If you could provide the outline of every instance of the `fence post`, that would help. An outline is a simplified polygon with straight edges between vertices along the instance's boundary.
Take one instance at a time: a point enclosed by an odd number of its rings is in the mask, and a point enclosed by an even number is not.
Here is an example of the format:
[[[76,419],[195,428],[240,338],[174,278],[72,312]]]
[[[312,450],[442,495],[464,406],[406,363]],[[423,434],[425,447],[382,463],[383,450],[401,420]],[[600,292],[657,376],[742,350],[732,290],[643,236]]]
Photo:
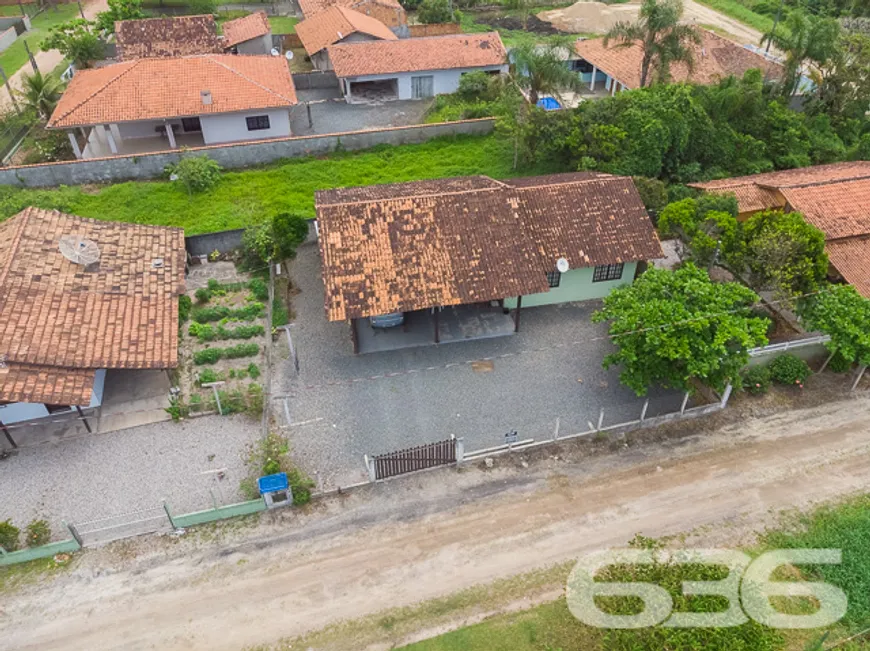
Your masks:
[[[642,409],[640,417],[640,422],[642,423],[645,419],[649,404],[649,398],[647,398],[644,403]]]
[[[689,391],[686,391],[681,405],[680,414],[683,415],[685,411],[690,394]]]
[[[169,508],[165,500],[162,500],[163,507],[168,519],[173,530],[177,529],[177,528],[173,519]]]
[[[558,440],[559,436],[560,426],[560,419],[561,418],[557,417],[553,438],[554,441]]]
[[[724,409],[726,407],[732,391],[733,386],[729,383],[726,387],[720,402],[720,408]]]
[[[604,416],[604,407],[600,408],[600,409],[598,421],[596,430],[599,431],[602,429],[603,422]]]
[[[80,550],[84,547],[82,539],[76,527],[71,523],[62,522],[66,526],[73,538],[77,543]]]
[[[364,457],[364,461],[368,472],[369,478],[371,482],[376,482],[375,464],[374,459],[365,454]]]
[[[836,349],[834,352],[831,352],[824,362],[820,369],[816,372],[820,373],[824,371],[831,360],[836,353]]]
[[[859,369],[858,375],[853,384],[850,390],[850,392],[855,390],[860,382],[867,368],[866,364]]]
[[[462,437],[454,438],[455,452],[456,463],[461,463],[464,461],[465,451],[464,438]]]

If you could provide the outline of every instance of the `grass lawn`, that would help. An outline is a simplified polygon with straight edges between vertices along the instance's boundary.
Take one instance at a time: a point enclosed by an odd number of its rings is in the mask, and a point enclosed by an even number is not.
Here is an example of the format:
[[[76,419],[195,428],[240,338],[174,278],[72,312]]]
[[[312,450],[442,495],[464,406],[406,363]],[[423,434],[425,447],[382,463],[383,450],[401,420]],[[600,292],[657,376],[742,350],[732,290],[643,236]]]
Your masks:
[[[774,650],[803,651],[822,636],[822,630],[790,630],[776,631],[751,623],[724,629],[649,629],[613,631],[588,628],[572,617],[563,598],[525,611],[493,617],[483,622],[404,647],[405,651],[473,651],[495,649],[503,651],[543,651],[576,649],[591,650],[677,649],[687,651],[720,649],[754,651]],[[750,554],[770,549],[799,548],[841,548],[843,561],[840,565],[800,566],[805,579],[831,582],[846,592],[849,600],[847,616],[830,631],[824,649],[834,648],[837,641],[870,627],[870,556],[867,552],[867,543],[870,538],[870,494],[808,513],[789,517],[781,529],[762,534],[757,548],[750,550]],[[679,586],[679,578],[663,574],[654,581],[670,589]],[[837,647],[838,651],[870,648],[865,639]],[[703,610],[696,601],[693,610]]]
[[[30,205],[60,210],[81,216],[138,223],[183,226],[189,235],[243,227],[255,219],[280,212],[293,212],[309,217],[314,217],[314,190],[322,189],[474,174],[484,174],[503,178],[513,175],[511,143],[492,135],[487,136],[436,139],[423,144],[393,147],[383,146],[361,152],[342,152],[323,157],[295,159],[257,169],[224,173],[220,182],[213,190],[190,198],[177,184],[167,181],[129,182],[103,186],[63,187],[48,189],[26,189],[0,186],[0,221]],[[528,175],[548,170],[524,170]]]
[[[742,3],[738,0],[697,0],[702,4],[707,6],[715,10],[763,33],[770,31],[772,29],[774,21],[770,17],[756,13]]]
[[[285,16],[273,16],[269,18],[272,34],[280,34],[295,33],[295,26],[299,21],[299,19],[295,17]]]
[[[48,9],[31,20],[32,30],[18,38],[11,46],[0,55],[0,64],[5,72],[10,77],[27,63],[28,59],[24,44],[25,39],[33,54],[40,50],[39,44],[47,35],[50,28],[79,16],[78,4],[73,3],[58,5],[56,9]]]

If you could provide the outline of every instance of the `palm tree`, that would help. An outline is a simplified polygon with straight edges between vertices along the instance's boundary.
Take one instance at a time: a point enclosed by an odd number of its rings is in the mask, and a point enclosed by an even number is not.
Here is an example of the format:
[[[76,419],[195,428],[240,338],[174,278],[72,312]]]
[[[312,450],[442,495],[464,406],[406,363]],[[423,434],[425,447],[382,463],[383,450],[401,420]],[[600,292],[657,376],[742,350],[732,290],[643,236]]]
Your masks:
[[[568,63],[566,54],[574,44],[556,39],[545,44],[537,44],[531,41],[524,42],[512,49],[511,54],[515,68],[515,78],[518,85],[528,93],[530,103],[535,105],[542,94],[548,94],[560,99],[560,93],[569,90],[578,90],[581,86],[580,76],[571,70]]]
[[[604,38],[604,46],[607,47],[611,41],[616,41],[616,47],[628,47],[640,45],[643,52],[640,75],[640,87],[646,86],[651,78],[651,71],[655,71],[656,80],[665,83],[670,80],[670,65],[679,61],[686,65],[690,73],[694,70],[694,58],[691,44],[701,44],[701,36],[692,26],[679,24],[683,9],[682,0],[643,0],[637,21],[633,23],[619,22],[611,28]]]
[[[782,94],[787,97],[793,96],[799,87],[804,65],[808,62],[819,68],[836,54],[840,34],[840,27],[837,20],[809,15],[798,9],[791,12],[780,26],[776,26],[762,37],[762,44],[767,40],[786,55],[783,78],[781,82]]]
[[[23,76],[23,88],[20,94],[25,107],[35,110],[40,119],[47,121],[54,110],[61,96],[63,88],[62,83],[59,79],[51,75],[44,75],[37,71],[32,74]]]

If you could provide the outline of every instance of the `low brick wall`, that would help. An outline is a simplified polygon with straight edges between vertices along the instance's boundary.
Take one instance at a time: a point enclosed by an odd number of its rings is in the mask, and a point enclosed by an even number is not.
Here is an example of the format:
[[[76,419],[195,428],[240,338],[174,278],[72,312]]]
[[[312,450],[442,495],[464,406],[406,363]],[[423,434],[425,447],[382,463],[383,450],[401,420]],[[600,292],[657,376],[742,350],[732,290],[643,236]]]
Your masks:
[[[228,169],[252,167],[289,158],[328,154],[339,148],[346,150],[361,150],[384,144],[397,145],[422,143],[437,137],[460,135],[486,135],[494,130],[494,118],[482,119],[341,133],[318,136],[291,137],[253,142],[209,146],[187,149],[188,155],[207,155]],[[144,154],[0,168],[0,185],[24,187],[42,187],[153,179],[162,176],[167,165],[178,162],[182,154],[180,150]]]
[[[448,35],[461,33],[461,26],[457,23],[435,23],[433,24],[418,24],[408,25],[409,34],[411,38]]]

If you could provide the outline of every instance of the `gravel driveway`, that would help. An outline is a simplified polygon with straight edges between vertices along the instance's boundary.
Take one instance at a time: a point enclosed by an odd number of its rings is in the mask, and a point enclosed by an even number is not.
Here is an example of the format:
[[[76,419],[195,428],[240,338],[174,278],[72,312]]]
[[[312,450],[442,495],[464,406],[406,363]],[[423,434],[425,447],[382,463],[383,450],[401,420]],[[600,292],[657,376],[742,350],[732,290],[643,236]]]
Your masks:
[[[276,390],[290,394],[288,405],[292,422],[301,424],[288,427],[294,459],[325,488],[365,480],[363,455],[383,453],[447,438],[452,434],[465,438],[467,452],[503,444],[505,432],[517,431],[519,439],[551,437],[557,427],[562,435],[589,430],[589,422],[597,423],[600,407],[605,409],[604,426],[638,418],[644,401],[619,383],[617,370],[605,371],[600,363],[611,347],[607,340],[592,340],[607,334],[606,326],[589,322],[597,302],[578,303],[523,309],[520,333],[513,336],[355,356],[352,351],[349,328],[346,323],[330,323],[325,320],[319,255],[315,243],[304,244],[290,270],[301,293],[293,299],[297,317],[292,330],[300,361],[300,377],[286,361],[275,369]],[[683,395],[675,392],[652,391],[648,416],[679,410]],[[508,355],[476,370],[466,361]],[[368,377],[419,370],[419,372],[372,380]],[[279,422],[286,423],[282,405],[278,405]]]
[[[209,508],[212,504],[211,487],[220,502],[231,503],[240,501],[239,482],[245,475],[246,444],[259,438],[259,423],[243,415],[228,417],[206,417],[178,422],[163,422],[106,434],[89,436],[56,444],[22,448],[18,454],[0,462],[0,492],[3,496],[0,521],[10,518],[21,529],[33,518],[46,518],[57,535],[62,533],[62,520],[75,523],[159,506],[164,498],[176,514]],[[201,475],[204,471],[227,468],[226,477],[218,483],[212,474]]]
[[[291,129],[293,134],[298,136],[315,135],[421,124],[431,101],[419,100],[391,101],[376,105],[348,104],[342,99],[332,99],[311,105],[311,113],[313,125],[309,127],[306,109],[301,103],[291,110]],[[306,101],[307,93],[312,101],[322,99],[325,91],[320,89],[311,91],[298,91],[300,102]]]

